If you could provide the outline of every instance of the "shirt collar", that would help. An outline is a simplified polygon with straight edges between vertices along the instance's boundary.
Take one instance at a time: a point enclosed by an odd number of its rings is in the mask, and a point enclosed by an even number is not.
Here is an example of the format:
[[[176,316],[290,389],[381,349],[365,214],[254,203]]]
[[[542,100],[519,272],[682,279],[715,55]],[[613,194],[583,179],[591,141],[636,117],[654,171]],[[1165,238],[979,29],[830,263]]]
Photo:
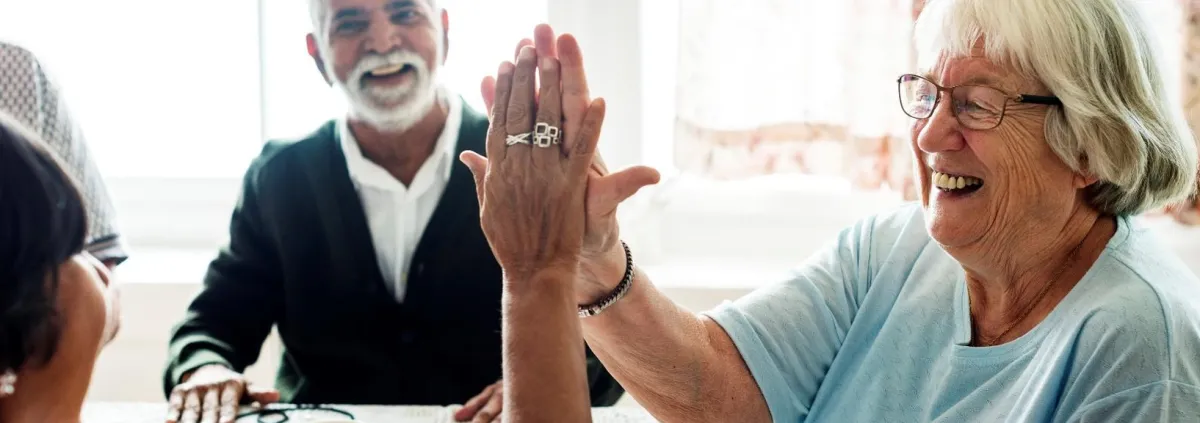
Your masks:
[[[343,117],[338,120],[338,129],[341,146],[350,176],[355,181],[385,189],[404,188],[402,184],[383,168],[365,157],[349,126],[347,119]],[[436,174],[444,180],[449,180],[457,145],[462,118],[462,108],[461,99],[444,88],[439,88],[437,94],[439,99],[448,109],[447,117],[442,131],[437,140],[434,148],[426,162],[436,166]]]

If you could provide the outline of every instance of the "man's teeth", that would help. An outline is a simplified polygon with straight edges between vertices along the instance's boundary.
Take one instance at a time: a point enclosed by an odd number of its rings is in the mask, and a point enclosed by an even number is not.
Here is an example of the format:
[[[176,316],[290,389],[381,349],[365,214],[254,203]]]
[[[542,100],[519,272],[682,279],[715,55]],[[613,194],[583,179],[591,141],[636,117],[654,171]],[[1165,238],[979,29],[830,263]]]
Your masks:
[[[981,184],[983,182],[980,179],[967,176],[955,176],[937,172],[932,172],[932,178],[933,184],[938,188],[950,190],[953,189],[961,189],[963,188]]]
[[[404,64],[402,64],[386,67],[377,68],[370,71],[369,74],[373,76],[386,76],[400,72],[404,68]]]

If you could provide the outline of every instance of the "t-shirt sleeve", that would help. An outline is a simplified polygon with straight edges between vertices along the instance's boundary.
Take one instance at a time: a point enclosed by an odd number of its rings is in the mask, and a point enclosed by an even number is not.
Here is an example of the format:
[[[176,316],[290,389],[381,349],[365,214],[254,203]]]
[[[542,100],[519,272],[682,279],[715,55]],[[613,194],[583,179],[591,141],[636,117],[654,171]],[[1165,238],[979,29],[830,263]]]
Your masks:
[[[1195,422],[1200,421],[1200,388],[1192,385],[1171,381],[1162,381],[1117,393],[1094,402],[1078,410],[1068,419],[1068,423],[1109,422],[1148,423],[1158,423]]]
[[[818,388],[842,343],[870,283],[869,257],[872,235],[873,219],[868,219],[842,231],[833,243],[812,256],[784,281],[761,288],[734,302],[727,302],[705,314],[719,324],[732,339],[765,398],[774,421],[800,422],[807,416]]]

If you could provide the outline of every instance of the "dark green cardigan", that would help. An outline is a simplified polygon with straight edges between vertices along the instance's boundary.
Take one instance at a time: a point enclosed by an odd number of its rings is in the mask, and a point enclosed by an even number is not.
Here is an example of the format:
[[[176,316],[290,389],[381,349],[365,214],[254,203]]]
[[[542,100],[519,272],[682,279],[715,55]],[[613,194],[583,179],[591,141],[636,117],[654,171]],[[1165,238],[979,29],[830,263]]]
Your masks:
[[[455,158],[449,182],[414,254],[404,303],[398,303],[386,288],[379,270],[363,208],[349,176],[335,123],[329,122],[305,139],[294,142],[270,142],[245,174],[241,195],[230,224],[230,242],[209,265],[203,287],[172,334],[163,388],[168,393],[184,374],[204,364],[220,363],[240,372],[255,361],[272,326],[277,326],[285,348],[275,383],[286,403],[447,405],[463,403],[501,377],[501,272],[480,229],[478,204],[470,171]],[[589,350],[587,368],[593,405],[612,405],[624,392]],[[457,148],[485,154],[486,117],[465,107]]]

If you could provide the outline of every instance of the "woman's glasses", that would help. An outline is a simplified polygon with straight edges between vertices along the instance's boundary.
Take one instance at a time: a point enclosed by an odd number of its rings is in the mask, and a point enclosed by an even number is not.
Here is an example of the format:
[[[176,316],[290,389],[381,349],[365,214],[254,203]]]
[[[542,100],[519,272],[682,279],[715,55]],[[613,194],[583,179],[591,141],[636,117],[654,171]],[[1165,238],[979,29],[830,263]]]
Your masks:
[[[952,87],[943,87],[923,77],[911,74],[906,74],[899,77],[898,82],[899,97],[902,109],[905,114],[916,119],[927,119],[932,115],[944,92],[948,92],[951,98],[952,112],[962,126],[976,130],[988,130],[997,127],[1003,119],[1008,102],[1050,105],[1062,105],[1058,97],[1020,94],[1014,96],[992,87],[977,85],[963,85]]]

